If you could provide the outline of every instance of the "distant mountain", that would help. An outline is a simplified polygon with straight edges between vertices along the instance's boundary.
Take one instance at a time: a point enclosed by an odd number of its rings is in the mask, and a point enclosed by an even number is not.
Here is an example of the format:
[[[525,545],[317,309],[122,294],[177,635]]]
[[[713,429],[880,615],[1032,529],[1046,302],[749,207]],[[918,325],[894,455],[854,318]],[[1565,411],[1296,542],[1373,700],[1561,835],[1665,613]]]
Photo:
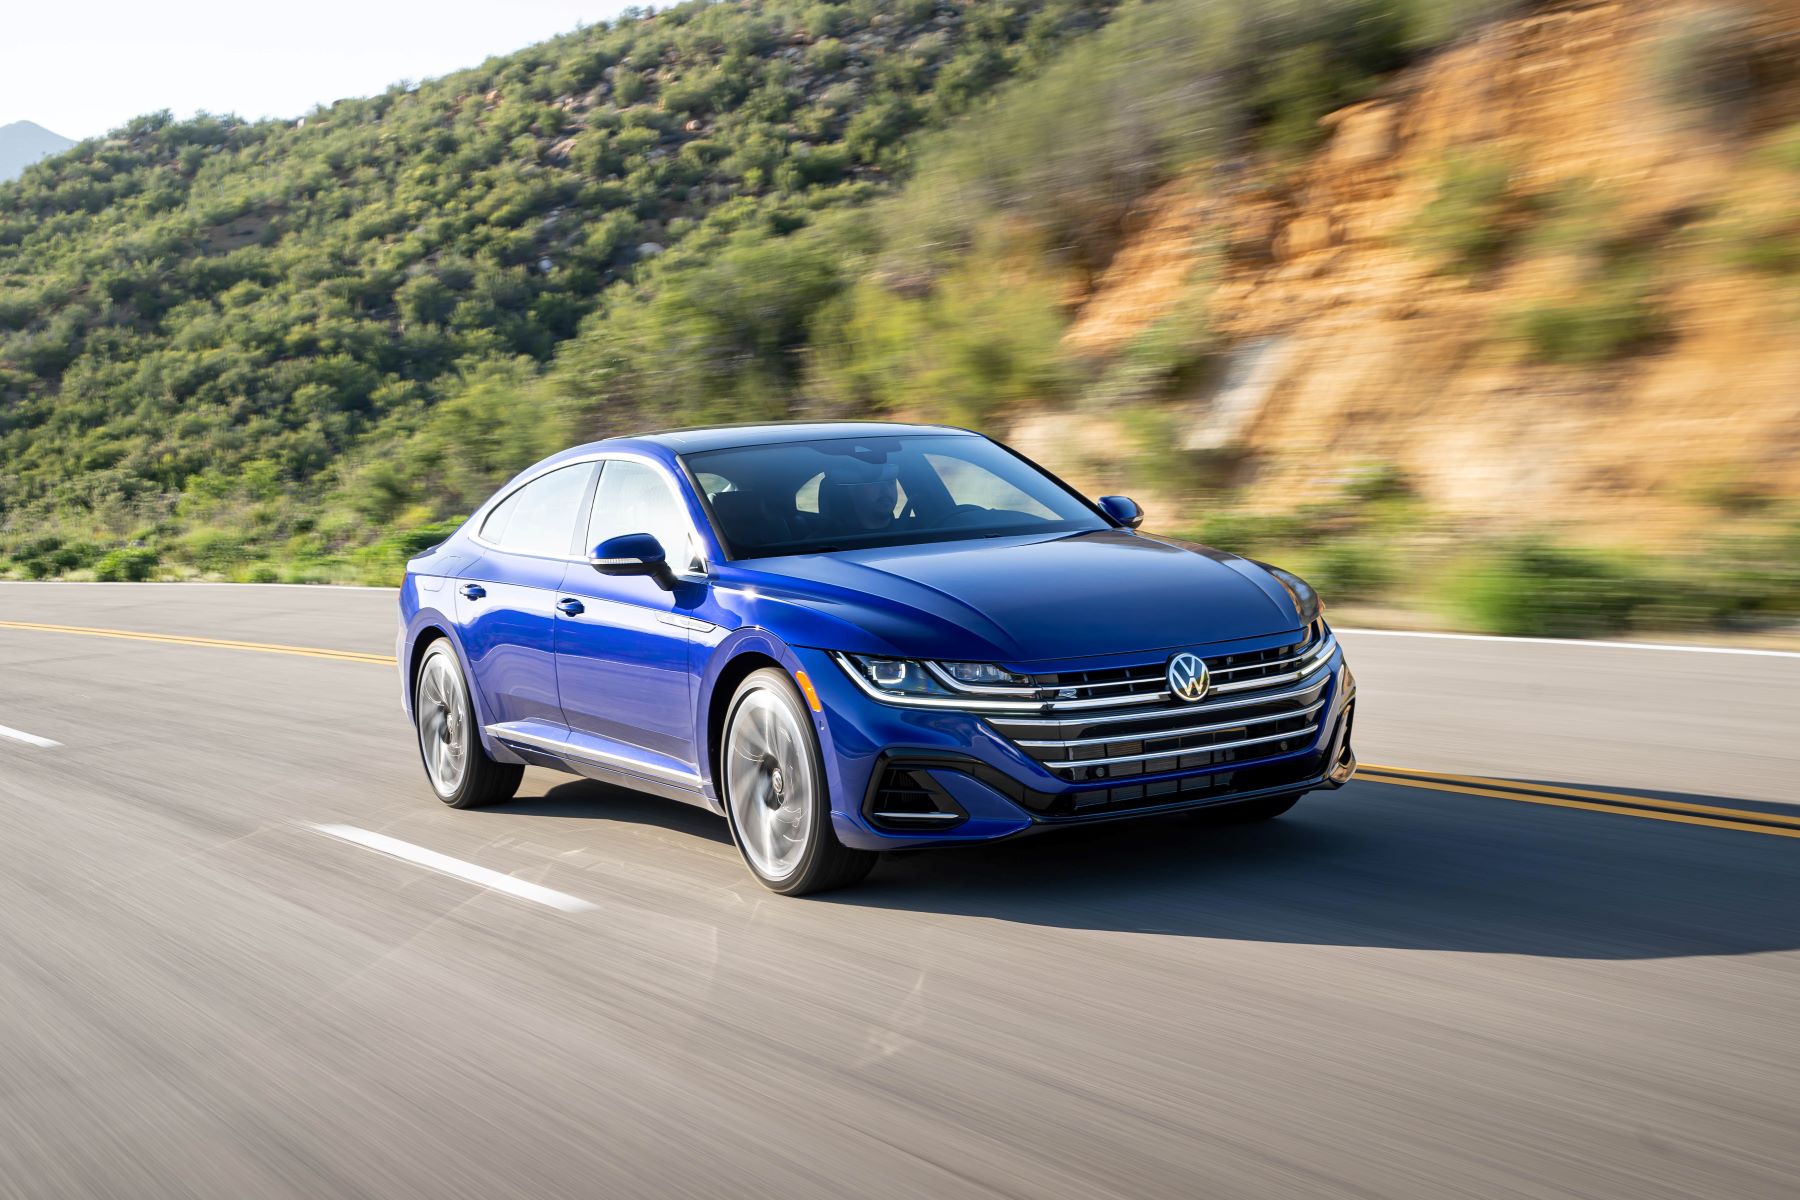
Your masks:
[[[43,158],[75,146],[75,142],[29,121],[21,121],[0,126],[0,183],[15,178],[28,166]]]

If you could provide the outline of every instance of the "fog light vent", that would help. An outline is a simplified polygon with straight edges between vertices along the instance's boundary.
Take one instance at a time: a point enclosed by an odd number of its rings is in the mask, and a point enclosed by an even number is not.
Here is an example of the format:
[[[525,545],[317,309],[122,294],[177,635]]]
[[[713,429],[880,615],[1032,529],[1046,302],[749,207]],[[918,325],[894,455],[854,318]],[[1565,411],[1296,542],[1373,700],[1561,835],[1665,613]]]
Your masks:
[[[951,827],[967,819],[967,813],[932,776],[927,769],[890,765],[885,768],[865,807],[865,814],[877,828],[908,832]]]

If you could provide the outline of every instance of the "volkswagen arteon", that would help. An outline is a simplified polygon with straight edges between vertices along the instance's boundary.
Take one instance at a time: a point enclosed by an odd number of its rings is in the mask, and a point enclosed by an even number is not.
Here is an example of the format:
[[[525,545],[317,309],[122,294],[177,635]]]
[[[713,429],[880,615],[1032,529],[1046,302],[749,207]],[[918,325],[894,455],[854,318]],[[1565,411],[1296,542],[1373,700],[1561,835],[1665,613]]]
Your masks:
[[[953,845],[1189,809],[1231,821],[1275,818],[1309,790],[1341,786],[1351,776],[1355,683],[1312,587],[1283,569],[1139,530],[1143,512],[1126,497],[1090,499],[1005,446],[963,429],[898,424],[844,423],[725,427],[615,438],[573,448],[528,468],[498,491],[451,538],[410,561],[401,592],[398,663],[428,782],[442,802],[462,809],[509,799],[531,763],[695,804],[724,816],[751,872],[773,891],[799,895],[861,880],[882,850]]]

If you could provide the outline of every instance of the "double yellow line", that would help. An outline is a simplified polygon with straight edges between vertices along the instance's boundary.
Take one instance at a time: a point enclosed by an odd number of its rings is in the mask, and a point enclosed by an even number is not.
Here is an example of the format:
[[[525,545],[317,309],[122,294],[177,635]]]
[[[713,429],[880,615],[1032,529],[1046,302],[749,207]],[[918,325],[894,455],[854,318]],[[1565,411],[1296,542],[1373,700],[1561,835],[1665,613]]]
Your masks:
[[[1800,839],[1800,817],[1625,794],[1425,771],[1364,763],[1358,770],[1358,778],[1386,784],[1421,789]],[[0,628],[216,648],[392,666],[393,656],[343,650],[114,629],[0,620]]]
[[[1356,778],[1385,784],[1687,824],[1800,839],[1800,817],[1712,805],[1657,799],[1634,795],[1422,771],[1409,768],[1361,764]]]
[[[29,622],[0,620],[0,629],[10,629],[80,635],[93,637],[190,645],[385,665],[393,665],[395,660],[392,656],[334,649],[253,642],[214,638]]]

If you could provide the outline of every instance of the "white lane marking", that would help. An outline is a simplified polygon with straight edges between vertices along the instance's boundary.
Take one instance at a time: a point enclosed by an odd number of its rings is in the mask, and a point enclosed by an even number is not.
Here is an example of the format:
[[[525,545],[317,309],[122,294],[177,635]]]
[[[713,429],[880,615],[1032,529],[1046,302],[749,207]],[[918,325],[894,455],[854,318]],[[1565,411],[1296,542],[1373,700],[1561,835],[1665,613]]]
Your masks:
[[[1432,632],[1365,629],[1333,626],[1334,632],[1354,636],[1395,637],[1509,643],[1681,652],[1784,658],[1800,658],[1800,652],[1765,649],[1619,641],[1478,635]]]
[[[309,827],[323,834],[348,842],[515,897],[568,912],[590,911],[598,907],[586,900],[375,832],[341,824],[316,824]]]
[[[0,736],[27,744],[43,748],[54,748],[61,747],[61,743],[6,726],[0,725]]]

